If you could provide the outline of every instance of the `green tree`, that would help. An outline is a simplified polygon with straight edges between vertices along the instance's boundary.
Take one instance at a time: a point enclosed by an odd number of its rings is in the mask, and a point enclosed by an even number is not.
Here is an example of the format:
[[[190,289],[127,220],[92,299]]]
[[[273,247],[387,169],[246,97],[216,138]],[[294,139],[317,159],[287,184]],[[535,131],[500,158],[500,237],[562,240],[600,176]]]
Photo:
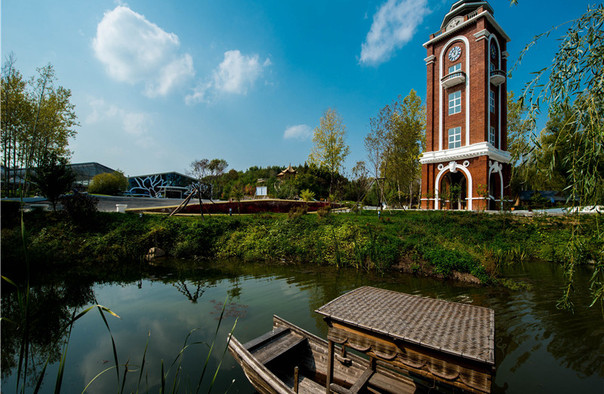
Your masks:
[[[327,168],[330,174],[330,186],[329,193],[332,194],[334,190],[334,182],[335,176],[341,172],[345,158],[348,156],[350,150],[345,140],[346,129],[339,114],[334,109],[327,109],[324,113],[320,120],[319,126],[315,128],[313,138],[313,147],[308,157],[309,164]]]
[[[400,205],[406,195],[410,206],[415,192],[420,190],[417,186],[420,176],[421,166],[419,162],[420,155],[425,145],[425,108],[415,91],[411,90],[409,94],[404,99],[400,96],[390,104],[381,109],[377,117],[371,119],[372,133],[366,139],[366,146],[372,149],[370,157],[379,167],[379,173],[383,175],[391,195],[396,197]]]
[[[377,192],[378,206],[385,200],[383,184],[380,182],[383,178],[382,170],[385,159],[386,145],[387,147],[386,138],[387,131],[385,127],[386,123],[385,115],[381,110],[378,116],[370,118],[370,125],[371,131],[365,138],[364,143],[368,156],[368,160],[371,166],[371,173],[375,180],[375,184],[377,188]]]
[[[587,11],[579,18],[570,22],[571,26],[561,38],[559,47],[552,63],[537,72],[535,78],[527,84],[523,94],[524,101],[528,103],[529,114],[533,120],[540,114],[541,108],[545,107],[551,118],[565,119],[553,142],[554,147],[570,144],[575,149],[562,159],[564,167],[568,169],[567,187],[573,204],[588,205],[603,204],[604,198],[604,61],[604,5],[600,4],[595,6],[588,6]],[[598,232],[592,234],[591,241],[601,245],[601,252],[590,258],[595,262],[591,285],[594,297],[594,304],[597,300],[604,303],[604,231],[597,225]],[[560,303],[563,308],[572,306],[570,299],[576,265],[585,260],[581,253],[582,247],[578,237],[581,224],[579,219],[578,228],[570,241],[570,257],[566,267],[568,282],[564,295]],[[527,52],[537,41],[550,35],[557,27],[537,36],[524,48],[519,57],[518,65]],[[551,155],[549,160],[555,160],[556,155]],[[518,1],[512,0],[513,5]]]
[[[360,204],[363,200],[368,191],[371,184],[369,177],[369,173],[366,167],[366,163],[363,161],[358,161],[352,169],[352,174],[353,178],[352,182],[352,186],[354,190],[357,203]]]
[[[67,165],[67,160],[62,157],[58,157],[55,152],[50,152],[45,159],[32,175],[32,180],[36,185],[41,194],[51,202],[54,212],[60,196],[70,190],[75,180],[75,175]]]
[[[4,167],[4,177],[3,194],[11,193],[13,184],[11,180],[17,180],[17,168],[23,167],[22,150],[22,144],[26,137],[27,133],[30,128],[34,110],[27,93],[27,83],[23,78],[22,74],[15,68],[15,58],[11,55],[4,63],[2,69],[1,103],[2,115],[0,118],[1,132],[2,163]]]
[[[198,180],[200,189],[206,197],[213,199],[215,195],[221,195],[223,191],[230,192],[230,186],[224,188],[229,184],[228,179],[221,179],[228,165],[227,160],[215,158],[211,160],[204,158],[202,159],[193,161],[190,166],[189,174]]]
[[[50,64],[38,70],[38,77],[26,82],[20,72],[16,69],[14,56],[10,55],[3,64],[2,73],[1,106],[2,106],[1,133],[2,162],[5,168],[5,186],[11,190],[11,179],[17,179],[17,171],[21,168],[27,169],[43,165],[51,153],[58,157],[68,157],[70,153],[67,148],[69,139],[75,136],[76,132],[74,128],[78,125],[74,105],[70,103],[71,94],[70,90],[62,87],[55,87],[56,80],[53,68]],[[27,173],[23,178],[29,178]]]
[[[530,158],[533,148],[531,141],[531,134],[534,128],[534,122],[526,118],[528,110],[521,99],[515,99],[514,93],[509,90],[507,102],[508,109],[507,113],[508,135],[508,150],[511,155],[511,179],[510,181],[512,193],[517,197],[522,190],[532,189],[531,182],[535,177],[533,162]]]
[[[122,171],[117,170],[111,173],[103,173],[95,175],[92,179],[88,189],[90,193],[96,194],[117,195],[127,190],[129,183]]]

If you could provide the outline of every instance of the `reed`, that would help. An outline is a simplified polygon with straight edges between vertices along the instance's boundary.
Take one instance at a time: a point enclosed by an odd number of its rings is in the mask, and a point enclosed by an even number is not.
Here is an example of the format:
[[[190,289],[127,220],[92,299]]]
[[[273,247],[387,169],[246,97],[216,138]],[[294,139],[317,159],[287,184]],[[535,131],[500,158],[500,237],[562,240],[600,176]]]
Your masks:
[[[60,336],[61,353],[52,391],[59,394],[62,390],[65,373],[69,368],[68,357],[69,343],[72,331],[78,320],[97,309],[111,339],[112,348],[113,364],[99,372],[84,386],[82,393],[88,392],[101,377],[115,370],[115,390],[118,394],[126,392],[149,392],[148,381],[153,372],[149,370],[148,353],[151,336],[149,331],[139,364],[132,364],[130,360],[120,363],[118,353],[118,346],[114,338],[107,315],[120,319],[119,315],[105,306],[98,304],[94,304],[78,312],[74,310],[69,320],[63,329],[64,334]],[[156,390],[162,393],[192,392],[199,393],[203,384],[209,380],[208,393],[213,389],[228,347],[228,341],[221,353],[218,365],[211,375],[207,374],[211,357],[216,348],[218,333],[223,322],[226,306],[228,302],[228,296],[221,311],[216,327],[213,338],[211,342],[197,341],[191,341],[192,335],[198,329],[193,329],[187,334],[181,347],[172,361],[168,364],[162,359],[160,363],[160,387]],[[24,310],[20,316],[27,317],[19,322],[2,317],[3,324],[19,324],[22,328],[20,340],[21,344],[17,365],[16,393],[25,393],[29,387],[33,387],[32,393],[38,393],[44,383],[50,379],[47,370],[51,362],[50,352],[44,362],[40,373],[35,373],[30,367],[33,356],[31,350],[32,345],[28,331],[29,325],[27,321],[29,315]],[[182,383],[184,379],[182,364],[185,353],[198,346],[206,346],[207,354],[196,387],[183,387]],[[27,289],[20,289],[17,284],[8,278],[2,277],[5,282],[16,287],[21,294],[19,299],[24,300]],[[229,341],[237,325],[237,319],[228,334]],[[134,383],[130,384],[132,375],[136,375]]]
[[[106,314],[119,319],[121,317],[107,307],[96,303],[79,311],[77,307],[71,311],[70,317],[60,329],[60,334],[55,341],[51,343],[49,347],[59,346],[61,350],[53,391],[57,393],[61,393],[65,372],[69,367],[67,354],[72,330],[77,322],[92,311],[97,310],[106,329],[111,339],[113,360],[113,365],[101,371],[88,382],[83,389],[82,393],[86,392],[100,378],[115,369],[115,387],[118,394],[129,390],[127,383],[129,377],[134,373],[138,372],[138,376],[135,384],[136,392],[149,391],[148,385],[144,391],[141,386],[144,375],[147,382],[149,377],[147,353],[151,336],[150,331],[142,355],[140,365],[131,365],[129,360],[121,365],[118,355],[118,347],[116,343]],[[26,272],[25,282],[23,286],[3,275],[2,280],[14,288],[18,304],[17,319],[11,319],[1,316],[2,325],[7,324],[15,325],[19,334],[19,350],[17,363],[15,393],[25,393],[28,387],[33,387],[33,394],[40,392],[43,383],[47,380],[47,370],[51,362],[51,351],[47,356],[39,373],[35,373],[35,368],[30,368],[33,361],[31,335],[30,328],[32,320],[37,317],[33,314],[31,294],[32,290],[29,279],[30,268],[29,266],[27,234],[23,213],[21,213],[20,236],[23,249]],[[228,301],[228,296],[223,305],[212,342],[208,343],[200,341],[190,342],[191,336],[197,329],[191,330],[187,335],[181,348],[166,371],[163,358],[160,363],[161,382],[159,389],[159,393],[172,393],[181,392],[182,373],[182,360],[185,352],[195,346],[205,345],[208,349],[207,355],[196,389],[185,388],[186,392],[199,392],[207,370]],[[209,392],[213,388],[228,346],[228,341],[209,385]],[[229,340],[237,324],[236,320],[229,334]]]

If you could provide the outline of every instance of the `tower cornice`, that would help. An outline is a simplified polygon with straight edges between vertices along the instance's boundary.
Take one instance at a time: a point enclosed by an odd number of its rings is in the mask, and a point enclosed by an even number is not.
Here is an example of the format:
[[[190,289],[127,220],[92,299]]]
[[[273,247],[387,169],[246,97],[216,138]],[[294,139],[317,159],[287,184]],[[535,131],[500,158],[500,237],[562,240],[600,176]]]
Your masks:
[[[424,152],[420,160],[420,164],[427,164],[447,162],[456,160],[467,159],[486,155],[491,159],[503,163],[509,163],[511,160],[511,155],[508,151],[504,151],[496,148],[487,142],[481,142],[470,145],[452,149]]]
[[[507,42],[511,41],[509,37],[495,20],[491,13],[486,10],[478,14],[461,23],[457,26],[436,36],[425,43],[423,45],[426,49],[429,45],[433,45],[438,42],[459,33],[459,31],[470,24],[475,23],[480,17],[485,17],[493,27],[503,38]]]

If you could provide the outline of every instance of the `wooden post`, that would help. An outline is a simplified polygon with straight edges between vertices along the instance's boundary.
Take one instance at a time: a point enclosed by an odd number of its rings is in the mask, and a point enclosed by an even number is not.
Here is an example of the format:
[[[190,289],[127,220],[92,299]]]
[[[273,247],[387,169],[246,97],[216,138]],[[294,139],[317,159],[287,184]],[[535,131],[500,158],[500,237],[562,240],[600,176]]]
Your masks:
[[[293,388],[295,393],[298,393],[299,379],[299,369],[297,365],[294,369],[294,386]]]
[[[330,391],[330,386],[333,379],[333,370],[334,348],[334,343],[332,340],[328,340],[328,357],[327,362],[326,385],[326,394],[330,394],[331,390]]]

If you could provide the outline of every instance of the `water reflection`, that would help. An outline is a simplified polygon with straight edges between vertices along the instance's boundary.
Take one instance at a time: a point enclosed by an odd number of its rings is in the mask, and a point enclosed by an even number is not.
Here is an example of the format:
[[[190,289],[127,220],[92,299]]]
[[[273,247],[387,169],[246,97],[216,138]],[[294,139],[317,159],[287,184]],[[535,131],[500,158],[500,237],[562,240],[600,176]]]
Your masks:
[[[186,298],[193,303],[196,303],[201,296],[202,296],[205,291],[206,285],[206,281],[195,281],[191,284],[187,284],[187,282],[183,280],[179,280],[171,284],[182,294],[185,295]],[[189,286],[191,286],[195,289],[192,293],[189,289]]]
[[[234,262],[221,262],[187,269],[167,265],[145,273],[142,282],[99,284],[80,288],[63,284],[57,287],[46,285],[36,288],[36,301],[48,315],[40,318],[46,323],[35,340],[47,353],[38,352],[36,356],[42,359],[50,354],[53,361],[57,359],[58,349],[44,346],[61,336],[59,328],[72,307],[82,307],[96,297],[98,302],[117,311],[122,318],[109,321],[118,348],[120,363],[139,364],[145,345],[149,339],[146,388],[157,388],[161,360],[170,363],[182,347],[184,339],[192,329],[197,328],[190,338],[192,342],[211,343],[224,303],[228,298],[217,340],[221,351],[213,355],[209,367],[212,373],[219,364],[227,335],[237,318],[236,336],[243,342],[254,338],[271,329],[271,315],[276,314],[324,338],[327,330],[322,319],[314,310],[342,294],[359,286],[370,285],[425,296],[490,307],[496,312],[496,359],[497,369],[494,392],[602,392],[604,385],[604,320],[597,309],[588,309],[589,294],[575,294],[575,314],[555,309],[563,281],[559,267],[537,263],[511,268],[505,275],[531,284],[531,290],[513,291],[500,288],[476,287],[398,274],[383,275],[352,270],[339,270],[323,267],[271,266]],[[112,360],[110,339],[97,318],[85,318],[74,331],[70,345],[70,361],[76,365],[66,376],[66,392],[79,390]],[[224,391],[236,379],[230,392],[253,392],[240,369],[229,356],[223,361],[216,385],[217,391]],[[2,348],[3,386],[10,387],[16,344],[15,335],[8,335],[3,322]],[[183,369],[195,380],[207,354],[207,347],[201,346],[185,354]],[[96,381],[90,392],[105,392],[115,390],[115,375]],[[3,315],[14,309],[14,295],[3,293]],[[589,271],[577,273],[577,280],[587,283]],[[587,288],[580,281],[576,289]]]
[[[29,311],[25,307],[26,289],[22,289],[18,292],[5,282],[2,287],[2,331],[1,340],[2,350],[1,354],[2,378],[4,379],[16,368],[22,344],[26,343],[28,347],[23,350],[30,353],[30,357],[26,372],[29,377],[38,375],[45,362],[54,363],[60,359],[62,341],[66,335],[66,330],[74,311],[93,302],[94,296],[91,285],[79,282],[65,282],[59,285],[43,285],[32,288],[29,292]]]

